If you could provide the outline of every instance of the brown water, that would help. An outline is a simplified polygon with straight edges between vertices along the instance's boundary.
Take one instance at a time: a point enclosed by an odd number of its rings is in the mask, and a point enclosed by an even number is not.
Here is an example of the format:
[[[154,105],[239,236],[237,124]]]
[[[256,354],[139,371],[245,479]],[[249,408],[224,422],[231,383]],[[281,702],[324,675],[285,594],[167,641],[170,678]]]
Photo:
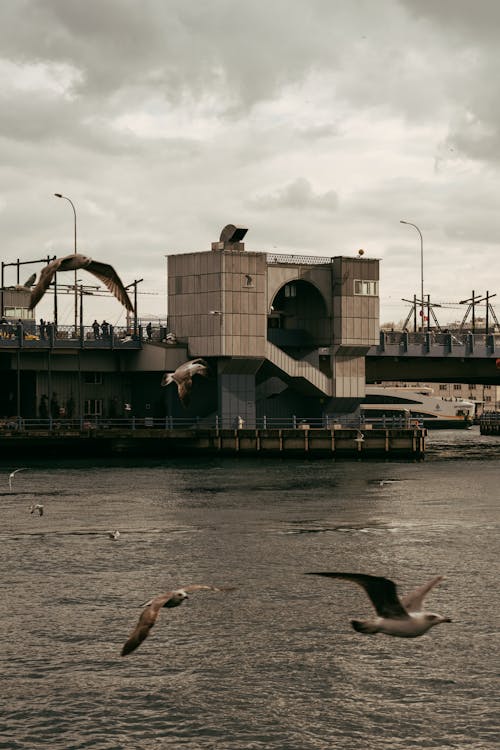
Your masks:
[[[480,437],[476,432],[430,434],[428,458],[422,463],[231,460],[55,464],[27,461],[8,491],[8,473],[17,467],[0,462],[1,546],[2,716],[0,726],[0,748],[132,750],[171,748],[233,750],[273,750],[450,748],[480,750],[498,747],[498,645],[500,440]],[[361,589],[347,583],[305,576],[305,571],[330,569],[385,574],[399,581],[403,592],[439,573],[447,578],[428,598],[429,607],[454,619],[416,640],[361,636],[350,629],[349,618],[366,616],[371,608]],[[163,611],[149,638],[132,655],[121,659],[119,651],[140,613],[139,605],[155,594],[192,581],[238,586],[236,591],[223,594],[199,592],[179,608]],[[33,501],[44,503],[44,516],[30,515],[28,508]],[[116,542],[108,539],[107,531],[118,527],[122,535]]]

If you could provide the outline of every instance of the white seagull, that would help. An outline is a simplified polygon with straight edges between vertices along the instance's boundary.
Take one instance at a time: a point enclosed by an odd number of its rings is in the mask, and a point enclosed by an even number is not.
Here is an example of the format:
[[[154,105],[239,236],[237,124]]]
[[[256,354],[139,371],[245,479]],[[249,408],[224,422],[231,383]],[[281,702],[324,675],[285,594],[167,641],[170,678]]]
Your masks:
[[[12,490],[12,481],[14,477],[17,473],[21,471],[26,470],[26,468],[20,468],[13,471],[9,474],[9,489]]]
[[[37,285],[33,288],[30,299],[29,309],[33,309],[43,296],[49,287],[56,273],[62,271],[76,271],[82,269],[88,271],[98,278],[129,311],[133,313],[134,309],[123,284],[117,273],[111,265],[94,260],[89,257],[79,254],[72,254],[61,258],[55,259],[47,264],[42,270]]]
[[[120,532],[117,530],[113,530],[115,531],[109,531],[108,533],[108,537],[113,540],[117,540],[120,536]]]
[[[145,639],[154,625],[159,615],[160,611],[163,607],[170,608],[181,605],[184,600],[187,599],[189,594],[201,590],[208,590],[217,592],[232,591],[235,587],[227,587],[221,588],[209,585],[193,584],[157,596],[144,605],[144,609],[135,628],[124,645],[121,652],[121,656],[125,656],[135,650]]]
[[[399,600],[395,583],[387,578],[364,574],[336,572],[312,572],[307,574],[347,580],[355,582],[363,588],[369,597],[377,613],[377,617],[369,620],[351,620],[352,627],[358,632],[368,634],[382,633],[387,635],[410,638],[421,636],[434,626],[445,622],[449,623],[452,619],[422,609],[424,598],[430,590],[445,578],[437,576]]]
[[[161,383],[162,386],[167,386],[173,382],[175,382],[177,386],[179,398],[184,407],[189,406],[192,387],[192,378],[197,375],[208,377],[210,372],[207,362],[201,358],[197,358],[181,365],[172,373],[164,373]]]
[[[44,511],[44,507],[43,504],[41,504],[37,503],[30,506],[30,513],[32,514],[36,512],[40,515],[38,516],[43,516]]]

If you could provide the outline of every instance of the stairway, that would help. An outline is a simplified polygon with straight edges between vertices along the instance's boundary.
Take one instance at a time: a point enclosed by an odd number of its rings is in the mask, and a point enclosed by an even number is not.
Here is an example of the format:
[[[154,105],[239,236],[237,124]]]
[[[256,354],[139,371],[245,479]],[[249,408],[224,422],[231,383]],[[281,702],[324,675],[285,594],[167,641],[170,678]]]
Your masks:
[[[332,381],[318,369],[306,361],[300,360],[296,360],[288,355],[282,350],[267,340],[266,345],[266,359],[281,371],[287,378],[295,381],[299,387],[301,383],[309,391],[313,390],[327,396],[332,396]]]

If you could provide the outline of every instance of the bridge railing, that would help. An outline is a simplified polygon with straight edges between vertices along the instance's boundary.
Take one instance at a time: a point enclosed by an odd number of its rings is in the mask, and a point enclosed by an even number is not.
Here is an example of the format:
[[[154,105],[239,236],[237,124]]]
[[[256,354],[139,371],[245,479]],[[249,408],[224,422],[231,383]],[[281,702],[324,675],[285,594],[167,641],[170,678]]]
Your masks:
[[[465,354],[471,354],[477,349],[492,354],[500,350],[500,333],[475,333],[456,330],[452,331],[428,331],[422,332],[380,331],[379,343],[376,348],[379,353],[389,351],[393,356],[396,351],[402,353],[419,351],[424,354],[434,350],[441,350],[443,354],[458,352]]]

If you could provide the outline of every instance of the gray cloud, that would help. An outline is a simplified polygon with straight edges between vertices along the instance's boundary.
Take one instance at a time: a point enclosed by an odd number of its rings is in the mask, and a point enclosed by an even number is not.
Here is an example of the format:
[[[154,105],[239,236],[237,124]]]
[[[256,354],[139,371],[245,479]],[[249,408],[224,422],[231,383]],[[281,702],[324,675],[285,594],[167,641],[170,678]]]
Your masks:
[[[143,289],[161,287],[165,253],[207,249],[227,222],[248,224],[247,247],[324,255],[355,253],[359,247],[382,260],[382,293],[393,301],[418,289],[417,238],[398,222],[402,217],[423,227],[426,249],[426,282],[432,295],[447,296],[450,268],[455,269],[453,291],[465,298],[473,281],[477,288],[494,286],[493,265],[499,231],[495,198],[499,191],[500,117],[497,77],[498,55],[496,38],[500,9],[496,2],[459,0],[354,0],[350,3],[333,3],[329,0],[270,0],[252,4],[230,0],[190,3],[180,0],[7,0],[0,3],[0,188],[0,230],[4,260],[66,250],[71,242],[71,211],[52,196],[57,190],[71,196],[77,206],[80,247],[115,264],[127,280],[144,277]],[[163,303],[153,295],[147,301],[163,310]]]
[[[338,206],[338,197],[336,192],[332,190],[321,193],[315,191],[309,181],[305,178],[301,177],[289,183],[282,188],[266,194],[261,194],[255,197],[251,202],[254,207],[269,210],[282,208],[287,209],[292,209],[300,211],[306,211],[310,209],[317,209],[323,211],[335,211]]]

